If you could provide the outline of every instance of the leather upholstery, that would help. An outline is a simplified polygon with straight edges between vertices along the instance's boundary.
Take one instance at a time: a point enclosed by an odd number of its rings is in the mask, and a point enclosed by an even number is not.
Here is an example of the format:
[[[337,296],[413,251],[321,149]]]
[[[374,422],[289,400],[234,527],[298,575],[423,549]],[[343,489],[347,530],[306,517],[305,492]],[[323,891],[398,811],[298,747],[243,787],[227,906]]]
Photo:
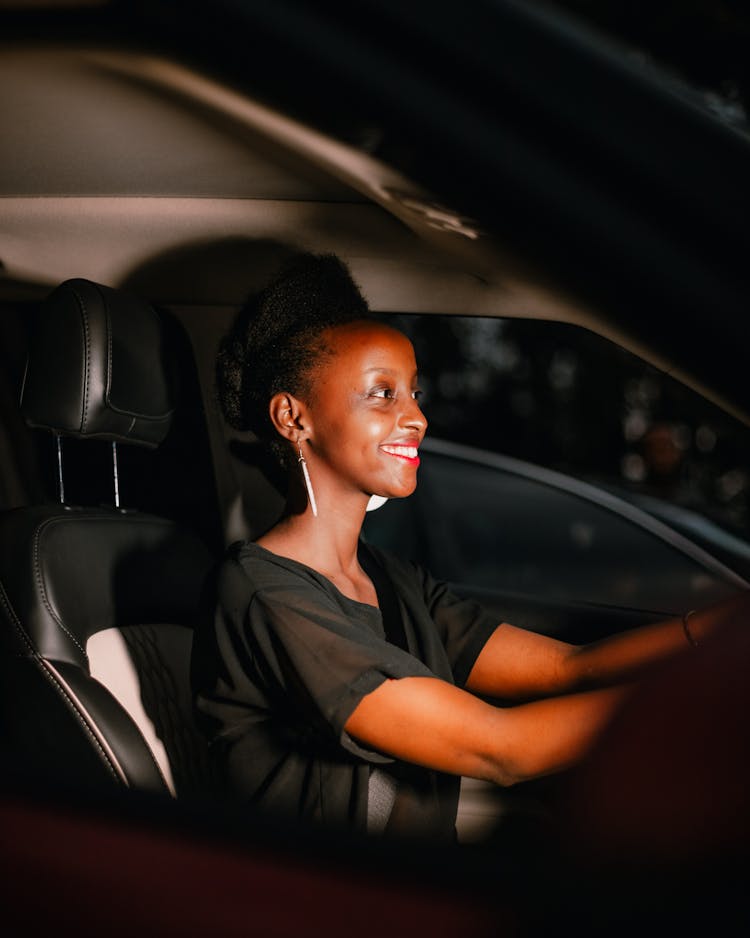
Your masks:
[[[111,510],[38,506],[6,513],[0,517],[0,695],[6,741],[24,763],[59,778],[93,784],[114,783],[166,792],[165,780],[134,722],[107,689],[91,676],[86,648],[88,637],[113,626],[134,634],[130,641],[158,648],[161,633],[171,628],[171,646],[160,658],[152,651],[150,666],[141,653],[135,665],[148,672],[151,700],[144,703],[162,729],[167,753],[177,752],[176,789],[198,789],[207,783],[202,741],[193,726],[189,690],[189,650],[203,582],[214,560],[194,534],[169,521],[152,516]],[[166,710],[171,720],[159,715]]]
[[[189,674],[190,650],[202,585],[215,560],[195,533],[172,521],[137,511],[40,504],[0,514],[0,730],[7,751],[22,767],[46,778],[89,786],[116,785],[163,792],[194,792],[208,785],[206,745],[193,726]],[[73,280],[56,289],[42,309],[31,345],[22,405],[28,423],[66,434],[100,437],[155,446],[167,431],[172,410],[163,334],[156,314],[149,305],[87,281]],[[164,771],[136,721],[142,717],[128,709],[117,689],[93,677],[86,646],[92,636],[117,628],[125,641],[101,647],[124,649],[142,706],[166,752],[168,763]]]
[[[83,668],[87,667],[85,645],[92,634],[107,628],[168,621],[188,623],[194,617],[201,583],[194,574],[207,572],[208,552],[192,533],[167,520],[134,512],[61,506],[38,506],[8,512],[0,518],[0,578],[14,609],[22,612],[24,635],[0,635],[0,644],[17,650],[28,642],[40,655]]]
[[[48,429],[70,436],[109,439],[154,447],[163,440],[169,428],[173,410],[173,398],[162,326],[156,312],[148,305],[129,295],[83,279],[70,279],[54,290],[41,306],[31,344],[28,365],[21,397],[21,410],[29,426]]]

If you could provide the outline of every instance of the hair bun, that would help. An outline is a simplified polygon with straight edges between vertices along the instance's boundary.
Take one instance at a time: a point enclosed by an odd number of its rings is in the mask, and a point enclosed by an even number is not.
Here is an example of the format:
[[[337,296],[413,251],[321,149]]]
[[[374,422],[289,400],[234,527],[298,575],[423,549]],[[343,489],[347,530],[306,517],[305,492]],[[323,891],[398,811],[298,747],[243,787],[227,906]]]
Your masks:
[[[276,435],[268,416],[268,403],[274,394],[282,390],[297,395],[301,393],[312,366],[323,352],[317,337],[327,328],[369,317],[369,307],[345,264],[335,255],[317,255],[306,253],[292,256],[263,290],[249,298],[220,347],[217,360],[217,381],[220,404],[227,422],[236,430],[252,430],[262,439],[272,440]]]

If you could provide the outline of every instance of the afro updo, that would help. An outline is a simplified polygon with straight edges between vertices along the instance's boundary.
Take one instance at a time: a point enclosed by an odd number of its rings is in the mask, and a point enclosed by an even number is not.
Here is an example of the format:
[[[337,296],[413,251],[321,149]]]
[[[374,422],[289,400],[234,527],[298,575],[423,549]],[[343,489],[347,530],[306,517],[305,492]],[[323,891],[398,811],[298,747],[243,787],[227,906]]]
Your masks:
[[[236,430],[254,432],[259,439],[268,443],[283,458],[283,443],[276,433],[269,416],[268,405],[274,394],[285,391],[302,397],[309,389],[309,377],[314,366],[327,351],[320,335],[330,327],[370,318],[369,307],[345,264],[335,255],[299,254],[288,260],[274,279],[259,293],[251,297],[239,313],[232,327],[221,343],[217,360],[217,386],[219,401],[226,420]]]

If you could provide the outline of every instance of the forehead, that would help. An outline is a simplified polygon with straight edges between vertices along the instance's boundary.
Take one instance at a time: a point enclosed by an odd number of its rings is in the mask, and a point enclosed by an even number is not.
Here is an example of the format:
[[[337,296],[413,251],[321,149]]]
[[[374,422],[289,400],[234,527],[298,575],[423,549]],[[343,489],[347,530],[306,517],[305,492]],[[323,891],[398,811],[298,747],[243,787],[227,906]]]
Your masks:
[[[325,344],[333,354],[327,364],[334,367],[363,371],[379,368],[413,372],[416,368],[414,350],[410,341],[404,334],[393,328],[384,324],[366,321],[359,321],[327,329],[323,336]]]

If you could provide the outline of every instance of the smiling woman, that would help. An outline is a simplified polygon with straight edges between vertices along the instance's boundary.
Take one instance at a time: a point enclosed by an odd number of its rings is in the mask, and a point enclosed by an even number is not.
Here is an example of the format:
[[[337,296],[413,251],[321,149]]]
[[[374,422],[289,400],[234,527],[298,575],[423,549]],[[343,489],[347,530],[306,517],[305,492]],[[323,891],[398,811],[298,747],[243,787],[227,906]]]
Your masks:
[[[674,514],[648,518],[591,487],[590,464],[547,464],[533,452],[496,451],[471,429],[480,421],[506,440],[510,417],[530,440],[569,428],[540,393],[535,399],[548,427],[532,423],[522,364],[533,355],[558,389],[570,381],[572,356],[552,356],[552,340],[519,335],[527,325],[574,326],[630,350],[746,421],[750,408],[747,374],[750,216],[748,135],[717,121],[647,69],[539,2],[502,0],[469,4],[448,0],[281,0],[112,0],[97,11],[46,9],[35,17],[0,13],[0,112],[6,131],[0,153],[0,404],[0,494],[5,508],[56,499],[54,439],[25,427],[17,403],[36,303],[71,276],[134,294],[184,331],[185,375],[173,436],[156,453],[120,454],[119,475],[126,520],[139,509],[176,519],[220,549],[243,536],[217,572],[218,595],[196,647],[196,693],[223,785],[242,805],[193,805],[192,794],[144,807],[141,788],[104,799],[68,795],[58,779],[78,766],[71,751],[36,771],[39,734],[26,734],[35,756],[30,780],[1,734],[6,813],[24,819],[4,829],[5,894],[23,932],[30,910],[59,929],[188,932],[209,919],[212,930],[351,935],[354,916],[358,935],[422,931],[468,935],[561,930],[546,914],[550,880],[578,901],[570,931],[595,894],[591,879],[552,856],[540,878],[538,843],[507,847],[512,808],[558,788],[558,780],[492,792],[503,810],[495,850],[411,851],[292,832],[265,820],[271,813],[359,830],[420,830],[450,837],[459,771],[505,781],[556,768],[583,749],[571,696],[538,704],[529,698],[632,677],[635,668],[601,668],[602,651],[536,641],[502,619],[575,642],[700,605],[705,578],[726,593],[744,588],[728,578],[748,556]],[[504,410],[476,397],[478,368],[467,368],[467,405],[456,398],[456,339],[417,353],[431,421],[417,469],[364,440],[368,424],[414,404],[401,361],[359,389],[364,398],[325,376],[343,365],[345,324],[324,320],[333,302],[301,298],[288,341],[273,342],[282,312],[253,315],[252,340],[238,351],[243,426],[257,409],[284,464],[272,479],[290,480],[286,514],[259,447],[226,431],[213,396],[216,350],[245,297],[269,283],[280,257],[303,250],[340,255],[376,313],[420,315],[424,333],[480,316],[484,358],[521,350]],[[65,497],[85,506],[111,497],[111,444],[101,440],[102,473],[65,440]],[[387,546],[420,564],[419,569],[358,542],[358,527],[368,495],[388,488],[392,497],[371,523],[404,509]],[[674,708],[689,758],[675,761],[684,777],[714,768],[689,708]],[[690,670],[715,662],[696,614],[687,619],[697,650],[674,621],[660,649],[682,647]],[[270,421],[275,394],[291,395],[308,434],[297,448]],[[106,815],[144,833],[132,850],[85,836]],[[639,711],[632,721],[660,754],[672,752],[673,724]],[[744,480],[747,451],[706,475],[734,499]],[[680,924],[716,895],[692,877],[672,912]],[[2,680],[6,716],[26,727],[41,708]],[[591,406],[604,404],[609,380],[601,359],[584,380]],[[418,486],[406,500],[374,477],[388,464]],[[632,906],[632,890],[613,876],[607,924]],[[87,590],[116,599],[121,589],[78,562]],[[322,423],[320,391],[347,416],[337,436]],[[5,614],[5,659],[17,664],[17,626]],[[394,423],[375,437],[387,447],[415,433]],[[633,745],[629,761],[656,778],[652,754]],[[734,728],[714,722],[709,738],[734,750]],[[639,857],[652,853],[652,831],[634,826]],[[670,775],[660,807],[691,786]],[[367,319],[367,310],[350,290],[349,324]],[[493,913],[492,927],[473,926],[472,902]],[[577,698],[594,725],[605,698]],[[735,805],[709,774],[710,804]],[[446,410],[462,425],[460,438],[444,431]],[[172,860],[189,852],[183,832],[195,843],[193,867]],[[508,455],[542,464],[543,472],[509,464]],[[151,848],[167,836],[175,843],[172,857]],[[303,485],[305,466],[316,498],[316,517]],[[293,556],[292,534],[310,553],[303,562]],[[486,704],[485,689],[519,706]],[[52,845],[53,813],[68,824]],[[610,436],[588,435],[604,456]],[[695,817],[686,812],[682,833],[696,832]],[[7,552],[15,564],[23,545],[15,538]],[[509,499],[495,495],[501,469]],[[18,798],[39,814],[35,828]],[[545,910],[545,929],[529,918]],[[598,531],[614,533],[603,550]],[[649,898],[664,880],[653,874]]]
[[[651,662],[698,644],[719,619],[712,613],[658,623],[580,648],[511,626],[472,599],[460,599],[422,569],[360,541],[360,530],[371,499],[408,497],[417,486],[418,451],[428,425],[418,405],[417,369],[412,345],[401,332],[370,319],[368,307],[344,264],[332,256],[301,255],[287,262],[275,279],[244,308],[221,347],[218,364],[219,398],[228,420],[238,429],[250,429],[278,455],[288,472],[287,506],[280,520],[256,541],[233,544],[216,574],[212,617],[197,634],[193,657],[194,687],[222,785],[229,794],[281,817],[398,836],[454,837],[460,775],[506,785],[566,768],[586,752],[623,697],[622,682],[630,682]],[[487,697],[519,702],[514,708],[490,705]]]
[[[357,322],[337,327],[335,334],[325,337],[337,349],[334,357],[318,372],[308,406],[288,393],[280,393],[271,400],[271,416],[280,436],[294,443],[302,453],[301,444],[305,442],[315,466],[316,486],[327,502],[340,507],[348,496],[361,502],[363,494],[383,498],[409,496],[416,486],[416,469],[419,465],[418,448],[428,425],[417,404],[417,375],[413,349],[406,337],[392,329],[375,323]],[[312,489],[307,476],[308,492]]]

